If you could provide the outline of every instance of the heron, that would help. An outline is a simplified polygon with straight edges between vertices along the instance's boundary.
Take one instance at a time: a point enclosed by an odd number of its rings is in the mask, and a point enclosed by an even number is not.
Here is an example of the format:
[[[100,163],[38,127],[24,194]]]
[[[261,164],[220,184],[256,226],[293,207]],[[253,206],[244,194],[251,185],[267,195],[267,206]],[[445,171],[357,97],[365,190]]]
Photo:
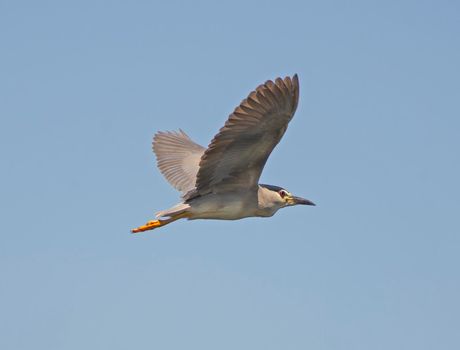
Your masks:
[[[194,220],[199,219],[235,220],[250,217],[271,217],[281,208],[299,205],[315,205],[312,201],[294,195],[284,188],[277,186],[257,183],[269,156],[284,134],[297,108],[299,97],[299,82],[297,74],[291,77],[277,78],[260,85],[245,98],[228,118],[224,125],[214,137],[207,148],[197,145],[183,130],[176,131],[156,132],[152,144],[159,170],[170,184],[181,193],[181,202],[171,208],[157,212],[155,220],[150,220],[144,225],[131,230],[132,234],[158,228],[180,219]]]

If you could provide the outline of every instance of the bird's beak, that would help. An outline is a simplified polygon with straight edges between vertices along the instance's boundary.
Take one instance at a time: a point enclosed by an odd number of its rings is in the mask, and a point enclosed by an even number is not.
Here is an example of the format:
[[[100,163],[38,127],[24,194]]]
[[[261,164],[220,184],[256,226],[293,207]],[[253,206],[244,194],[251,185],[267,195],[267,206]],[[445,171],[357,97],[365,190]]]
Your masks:
[[[292,196],[292,197],[288,199],[288,204],[291,205],[306,205],[315,206],[315,205],[312,201],[300,197]]]

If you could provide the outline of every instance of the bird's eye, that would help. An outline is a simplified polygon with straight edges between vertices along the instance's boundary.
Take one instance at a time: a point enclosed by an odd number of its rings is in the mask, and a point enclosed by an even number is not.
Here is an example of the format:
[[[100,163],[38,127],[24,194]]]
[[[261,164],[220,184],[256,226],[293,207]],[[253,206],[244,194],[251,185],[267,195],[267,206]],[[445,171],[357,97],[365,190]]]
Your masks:
[[[281,191],[280,189],[279,194],[281,197],[282,198],[284,198],[286,195],[287,194],[286,191],[282,190]]]

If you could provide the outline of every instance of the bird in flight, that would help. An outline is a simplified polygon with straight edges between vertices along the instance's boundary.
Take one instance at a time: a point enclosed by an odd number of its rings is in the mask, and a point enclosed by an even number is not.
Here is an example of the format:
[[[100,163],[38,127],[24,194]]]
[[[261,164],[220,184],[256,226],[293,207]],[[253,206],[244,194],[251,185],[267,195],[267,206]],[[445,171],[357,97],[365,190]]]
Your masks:
[[[156,213],[157,220],[148,221],[145,225],[131,230],[133,234],[164,226],[179,219],[185,218],[190,220],[203,219],[237,220],[247,217],[271,217],[281,208],[296,205],[316,205],[309,200],[295,196],[282,187],[257,183],[269,156],[284,134],[297,108],[299,96],[299,86],[298,75],[292,77],[278,78],[273,81],[269,80],[252,91],[233,112],[206,149],[192,141],[182,130],[169,132],[158,132],[153,138],[153,150],[156,155],[158,168],[170,184],[182,193],[182,201],[171,208]]]

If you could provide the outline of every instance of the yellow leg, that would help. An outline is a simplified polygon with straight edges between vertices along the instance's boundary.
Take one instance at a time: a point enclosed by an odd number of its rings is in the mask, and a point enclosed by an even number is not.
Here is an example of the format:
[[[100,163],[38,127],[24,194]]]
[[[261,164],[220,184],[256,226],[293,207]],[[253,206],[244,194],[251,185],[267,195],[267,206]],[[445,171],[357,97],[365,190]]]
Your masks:
[[[177,215],[168,219],[162,220],[155,220],[149,221],[144,225],[131,230],[131,233],[137,233],[155,229],[156,228],[164,226],[172,222],[182,218],[187,217],[186,213],[182,213],[182,214]]]
[[[161,220],[151,220],[153,221],[148,221],[145,225],[137,227],[137,228],[131,230],[132,233],[136,233],[143,232],[148,230],[152,230],[154,229],[162,226],[166,224],[161,222],[163,221]]]

